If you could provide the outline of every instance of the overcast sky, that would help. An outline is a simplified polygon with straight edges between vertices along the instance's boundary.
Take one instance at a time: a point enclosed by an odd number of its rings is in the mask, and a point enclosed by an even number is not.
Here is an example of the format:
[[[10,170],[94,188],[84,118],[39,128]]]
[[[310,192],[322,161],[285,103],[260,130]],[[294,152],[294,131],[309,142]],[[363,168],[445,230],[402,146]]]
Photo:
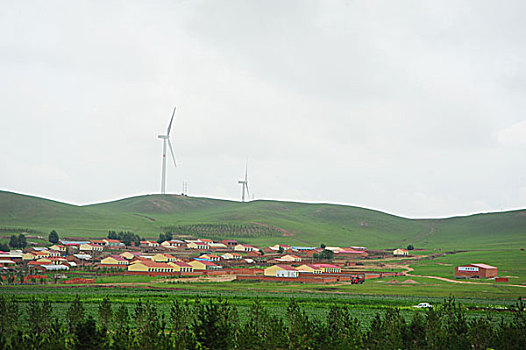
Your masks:
[[[526,207],[526,1],[222,1],[53,1],[1,2],[0,11],[0,188],[78,204],[85,204],[160,191],[162,143],[156,136],[165,133],[174,104],[178,107],[171,135],[179,167],[167,164],[167,193],[181,193],[183,180],[188,182],[189,195],[239,200],[246,158],[249,163],[249,188],[254,198],[350,204],[376,209],[407,217],[439,217]]]

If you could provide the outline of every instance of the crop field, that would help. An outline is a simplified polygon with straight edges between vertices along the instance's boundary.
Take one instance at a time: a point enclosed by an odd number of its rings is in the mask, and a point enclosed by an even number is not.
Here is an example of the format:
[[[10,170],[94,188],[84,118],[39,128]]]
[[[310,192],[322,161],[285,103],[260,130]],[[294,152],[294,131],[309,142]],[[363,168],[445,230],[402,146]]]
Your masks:
[[[274,284],[263,284],[256,289],[252,288],[245,283],[234,282],[236,288],[221,288],[217,285],[211,284],[185,284],[180,286],[184,288],[158,290],[153,286],[146,288],[129,287],[123,288],[114,287],[104,288],[99,287],[65,288],[54,286],[38,287],[31,286],[1,287],[2,294],[8,296],[15,296],[22,307],[33,297],[41,299],[47,298],[52,302],[53,308],[59,315],[64,314],[77,293],[86,308],[87,312],[96,316],[96,311],[100,301],[107,296],[113,304],[125,304],[132,311],[138,301],[148,301],[156,304],[161,312],[167,312],[173,300],[186,301],[193,304],[198,299],[202,300],[223,298],[238,309],[241,319],[245,318],[250,307],[256,298],[274,315],[282,315],[286,313],[288,303],[293,298],[303,307],[309,316],[320,319],[325,318],[330,305],[347,306],[352,310],[353,316],[358,318],[363,326],[368,326],[377,313],[383,313],[384,309],[397,307],[404,318],[410,319],[415,312],[424,312],[412,306],[424,301],[436,305],[442,303],[446,297],[434,296],[424,297],[413,295],[374,295],[347,293],[342,290],[338,294],[321,286],[304,290],[283,290]],[[469,317],[491,317],[498,321],[503,317],[508,319],[508,313],[500,310],[515,304],[517,300],[508,299],[473,298],[467,295],[456,300],[465,306]],[[319,293],[321,291],[330,293]]]

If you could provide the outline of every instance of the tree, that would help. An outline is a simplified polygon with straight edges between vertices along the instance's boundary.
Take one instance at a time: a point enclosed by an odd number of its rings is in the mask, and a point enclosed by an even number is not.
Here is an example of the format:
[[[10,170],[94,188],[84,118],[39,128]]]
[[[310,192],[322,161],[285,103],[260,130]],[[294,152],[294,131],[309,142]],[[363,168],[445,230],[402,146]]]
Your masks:
[[[14,248],[18,248],[18,239],[16,235],[12,235],[10,238],[9,245],[10,247]]]
[[[106,338],[105,330],[98,330],[96,326],[96,322],[91,315],[85,320],[79,322],[76,326],[74,330],[75,338],[75,345],[74,349],[90,350],[91,349],[96,350],[106,348],[107,343]]]
[[[321,259],[332,260],[334,256],[334,252],[330,250],[324,249],[319,255],[319,259]]]
[[[67,317],[68,325],[70,332],[74,331],[78,325],[84,321],[85,315],[85,310],[81,302],[80,303],[80,298],[78,294],[77,294],[74,301],[70,306],[68,310],[66,315]]]
[[[49,242],[55,244],[59,242],[59,237],[58,233],[54,230],[52,230],[49,235]]]
[[[283,254],[284,250],[285,249],[281,246],[279,246],[278,252],[279,254]]]
[[[105,329],[108,329],[113,317],[113,311],[108,297],[106,296],[99,305],[98,312],[99,320],[102,324]]]
[[[410,243],[407,247],[407,250],[414,250],[414,246],[411,244]]]
[[[0,251],[7,252],[11,251],[10,250],[9,245],[6,243],[1,243],[0,246]]]
[[[165,234],[161,233],[160,232],[157,242],[158,243],[160,244],[167,240],[165,236]]]
[[[9,246],[13,248],[18,248],[22,249],[26,247],[27,245],[27,241],[25,235],[21,234],[17,235],[19,236],[13,235],[10,238]]]
[[[323,243],[319,246],[323,249],[327,248],[325,247],[327,246]]]

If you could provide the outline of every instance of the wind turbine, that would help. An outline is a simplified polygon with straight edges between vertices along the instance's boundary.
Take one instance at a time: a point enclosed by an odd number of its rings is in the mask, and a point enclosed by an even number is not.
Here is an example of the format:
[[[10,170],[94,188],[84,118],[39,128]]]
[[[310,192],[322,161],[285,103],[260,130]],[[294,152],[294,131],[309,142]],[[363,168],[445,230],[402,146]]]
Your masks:
[[[169,146],[173,161],[175,167],[177,167],[173,150],[172,145],[170,139],[170,132],[175,113],[176,109],[175,105],[174,107],[171,119],[169,124],[168,127],[166,135],[158,135],[158,139],[163,139],[163,147],[162,170],[161,193],[161,194],[165,194],[166,180],[166,147],[168,143],[168,147]]]
[[[245,190],[248,197],[250,201],[250,197],[248,185],[248,161],[247,161],[245,169],[245,175],[244,180],[239,180],[238,183],[242,185],[242,202],[245,202]]]

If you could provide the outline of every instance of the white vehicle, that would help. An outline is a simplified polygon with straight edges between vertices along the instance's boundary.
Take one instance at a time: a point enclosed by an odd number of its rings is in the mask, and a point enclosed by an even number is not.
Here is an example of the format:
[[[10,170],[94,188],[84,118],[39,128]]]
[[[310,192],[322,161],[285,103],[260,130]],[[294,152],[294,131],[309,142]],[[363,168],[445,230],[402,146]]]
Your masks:
[[[421,308],[432,308],[433,306],[431,304],[427,303],[419,303],[419,304],[412,307]]]

